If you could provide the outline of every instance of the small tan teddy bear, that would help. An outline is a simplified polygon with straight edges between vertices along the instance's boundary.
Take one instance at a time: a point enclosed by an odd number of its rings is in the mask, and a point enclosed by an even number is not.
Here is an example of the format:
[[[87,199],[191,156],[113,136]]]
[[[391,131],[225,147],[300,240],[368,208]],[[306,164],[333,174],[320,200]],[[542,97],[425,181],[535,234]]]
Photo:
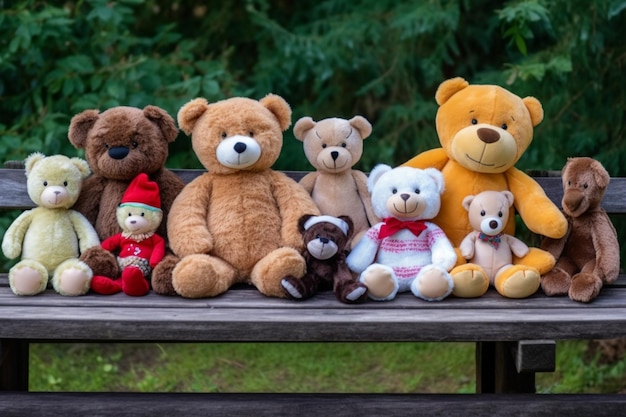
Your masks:
[[[372,133],[372,126],[366,118],[357,115],[349,120],[338,118],[328,118],[316,122],[310,117],[304,117],[298,120],[294,126],[294,136],[302,142],[307,159],[317,169],[301,179],[300,183],[312,197],[322,214],[333,216],[349,215],[354,224],[354,243],[372,226],[380,221],[372,209],[371,197],[367,187],[367,177],[362,171],[351,169],[361,158],[363,150],[363,141]]]
[[[533,268],[534,274],[526,273],[523,280],[508,280],[503,282],[499,279],[503,272],[513,267],[513,255],[523,257],[528,253],[529,247],[522,241],[511,235],[503,233],[509,217],[509,208],[513,205],[514,199],[513,193],[506,191],[484,191],[475,196],[471,195],[466,197],[463,201],[463,206],[468,213],[470,223],[474,229],[461,241],[460,248],[462,256],[470,262],[469,266],[475,270],[475,274],[482,274],[487,279],[481,279],[485,284],[482,293],[486,292],[489,286],[487,282],[494,286],[501,295],[511,298],[524,298],[536,292],[539,287],[540,279],[539,272]],[[460,294],[461,298],[467,294]]]

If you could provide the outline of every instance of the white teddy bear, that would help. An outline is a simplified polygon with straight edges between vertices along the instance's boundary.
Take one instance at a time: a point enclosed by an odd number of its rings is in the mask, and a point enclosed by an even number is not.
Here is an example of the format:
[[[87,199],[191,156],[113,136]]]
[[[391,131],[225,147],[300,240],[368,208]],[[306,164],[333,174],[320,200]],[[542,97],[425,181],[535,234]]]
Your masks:
[[[348,256],[347,263],[351,270],[360,274],[360,281],[367,285],[370,298],[377,300],[393,300],[397,293],[410,291],[417,297],[430,301],[441,300],[447,297],[453,290],[453,282],[449,272],[456,263],[457,257],[453,247],[442,229],[432,222],[426,221],[435,217],[440,209],[440,198],[444,188],[444,179],[440,171],[434,168],[420,169],[408,167],[395,168],[382,164],[377,166],[371,171],[368,181],[374,211],[383,221],[371,227]]]

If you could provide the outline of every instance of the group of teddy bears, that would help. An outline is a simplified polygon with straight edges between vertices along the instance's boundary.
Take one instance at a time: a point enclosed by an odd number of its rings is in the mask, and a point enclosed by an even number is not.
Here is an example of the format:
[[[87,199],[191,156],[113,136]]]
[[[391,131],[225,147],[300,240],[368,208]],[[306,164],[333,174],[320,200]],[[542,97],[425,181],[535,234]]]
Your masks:
[[[291,108],[284,99],[271,93],[259,101],[238,96],[213,103],[197,97],[178,110],[178,127],[191,138],[193,150],[207,171],[186,184],[165,167],[169,145],[179,134],[174,119],[158,107],[117,107],[101,112],[90,109],[72,117],[68,138],[77,149],[84,149],[86,160],[35,153],[25,160],[28,194],[37,206],[21,214],[6,232],[1,247],[7,258],[22,258],[9,272],[10,286],[16,295],[36,295],[50,285],[61,295],[82,295],[86,293],[144,295],[152,289],[157,294],[197,298],[219,296],[237,283],[253,284],[263,295],[303,300],[326,288],[344,303],[394,299],[399,292],[409,292],[427,301],[442,300],[452,294],[464,298],[480,297],[491,287],[508,298],[526,298],[541,288],[548,295],[569,294],[571,299],[587,303],[595,298],[604,284],[613,282],[619,273],[619,246],[613,226],[600,205],[610,177],[598,161],[584,157],[568,159],[562,172],[564,192],[562,211],[549,200],[539,184],[514,166],[532,141],[534,127],[544,119],[540,102],[532,97],[523,98],[495,85],[471,85],[461,77],[444,81],[438,88],[436,126],[442,147],[424,152],[396,168],[380,163],[368,175],[352,168],[361,158],[363,142],[372,132],[372,125],[360,115],[349,120],[334,118],[317,121],[305,116],[294,125],[294,136],[303,143],[306,158],[316,169],[297,182],[271,168],[281,152],[284,132],[291,124]],[[544,236],[542,248],[530,248],[515,236],[515,212],[532,232]]]

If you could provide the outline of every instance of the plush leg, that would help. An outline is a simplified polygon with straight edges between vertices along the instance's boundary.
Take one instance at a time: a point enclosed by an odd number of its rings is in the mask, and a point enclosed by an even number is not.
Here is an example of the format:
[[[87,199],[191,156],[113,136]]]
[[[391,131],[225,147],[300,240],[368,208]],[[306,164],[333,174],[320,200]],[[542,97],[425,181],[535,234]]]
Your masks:
[[[367,286],[369,298],[379,301],[385,301],[394,299],[399,289],[399,283],[392,269],[386,265],[376,264],[372,264],[361,273],[359,280]]]
[[[223,293],[229,289],[236,281],[237,277],[237,272],[231,265],[219,258],[208,255],[200,254],[185,256],[177,264],[173,270],[172,275],[172,284],[177,294],[187,298],[198,298],[213,297]]]
[[[77,259],[70,259],[60,264],[55,270],[51,281],[54,289],[60,294],[66,296],[77,296],[86,294],[90,288],[90,284],[93,274],[91,268],[85,263]]]
[[[285,297],[283,286],[281,284],[283,278],[290,276],[297,278],[302,278],[306,270],[306,262],[300,253],[295,249],[288,247],[285,247],[274,250],[256,263],[251,272],[250,277],[252,283],[262,294],[273,297]]]
[[[575,263],[571,261],[568,257],[562,256],[552,270],[544,274],[543,275],[541,281],[541,287],[545,294],[549,296],[562,295],[568,294],[569,289],[572,281],[572,277],[578,269]]]
[[[495,278],[494,285],[499,294],[508,298],[525,298],[530,296],[536,292],[540,285],[540,275],[537,269],[523,265],[514,265],[498,273]]]
[[[120,269],[115,255],[99,246],[95,246],[88,249],[81,254],[80,259],[82,261],[90,267],[94,275],[98,275],[112,277],[116,277],[120,275]]]
[[[489,279],[483,268],[475,264],[467,263],[456,267],[450,272],[454,282],[453,296],[464,298],[474,298],[479,297],[485,294],[489,287]]]
[[[122,288],[121,279],[113,279],[105,276],[97,275],[92,277],[91,284],[91,289],[96,293],[104,295],[110,295],[121,292]]]
[[[168,254],[159,262],[152,272],[151,279],[152,288],[155,293],[162,295],[177,295],[172,282],[173,276],[173,271],[180,259],[176,256],[172,254]]]
[[[367,286],[359,281],[344,264],[344,267],[340,266],[335,276],[333,290],[336,297],[341,302],[350,304],[361,303],[365,301],[367,297]]]
[[[29,296],[39,294],[45,290],[48,282],[48,273],[45,267],[38,262],[30,260],[26,260],[18,263],[9,270],[9,281],[11,289],[15,295]]]
[[[570,299],[581,302],[587,303],[595,299],[598,295],[603,286],[603,282],[600,276],[594,272],[596,261],[592,260],[583,267],[581,272],[572,277],[571,285],[568,292]]]
[[[433,265],[428,265],[421,269],[416,278],[411,284],[411,290],[414,295],[427,301],[440,301],[442,300],[452,293],[454,285],[453,279],[447,271],[440,267]]]
[[[307,273],[300,279],[290,276],[285,277],[281,282],[282,287],[283,287],[288,298],[296,300],[304,300],[313,296],[318,292],[319,285],[319,281],[313,273]]]
[[[131,296],[143,296],[149,293],[149,284],[147,280],[142,272],[139,268],[132,266],[127,266],[122,272],[121,281],[122,281],[121,285],[124,293]]]

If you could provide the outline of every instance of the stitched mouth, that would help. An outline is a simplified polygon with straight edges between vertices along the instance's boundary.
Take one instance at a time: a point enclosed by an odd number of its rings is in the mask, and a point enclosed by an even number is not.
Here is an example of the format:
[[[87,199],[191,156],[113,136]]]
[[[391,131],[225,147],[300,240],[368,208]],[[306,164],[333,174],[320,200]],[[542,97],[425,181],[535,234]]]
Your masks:
[[[409,209],[407,202],[404,202],[404,206],[403,208],[399,208],[396,204],[397,203],[393,203],[394,210],[398,213],[405,214],[411,214],[417,211],[418,207],[419,207],[419,203],[416,204],[413,209]]]
[[[338,165],[335,163],[332,164],[332,166],[328,166],[325,161],[322,161],[323,164],[325,168],[332,170],[338,170],[344,168],[347,164],[347,162],[340,166],[336,166]]]
[[[469,154],[465,154],[465,157],[472,162],[477,164],[481,166],[492,167],[499,168],[505,166],[505,164],[502,164],[497,166],[494,164],[490,164],[484,163],[471,157]]]

